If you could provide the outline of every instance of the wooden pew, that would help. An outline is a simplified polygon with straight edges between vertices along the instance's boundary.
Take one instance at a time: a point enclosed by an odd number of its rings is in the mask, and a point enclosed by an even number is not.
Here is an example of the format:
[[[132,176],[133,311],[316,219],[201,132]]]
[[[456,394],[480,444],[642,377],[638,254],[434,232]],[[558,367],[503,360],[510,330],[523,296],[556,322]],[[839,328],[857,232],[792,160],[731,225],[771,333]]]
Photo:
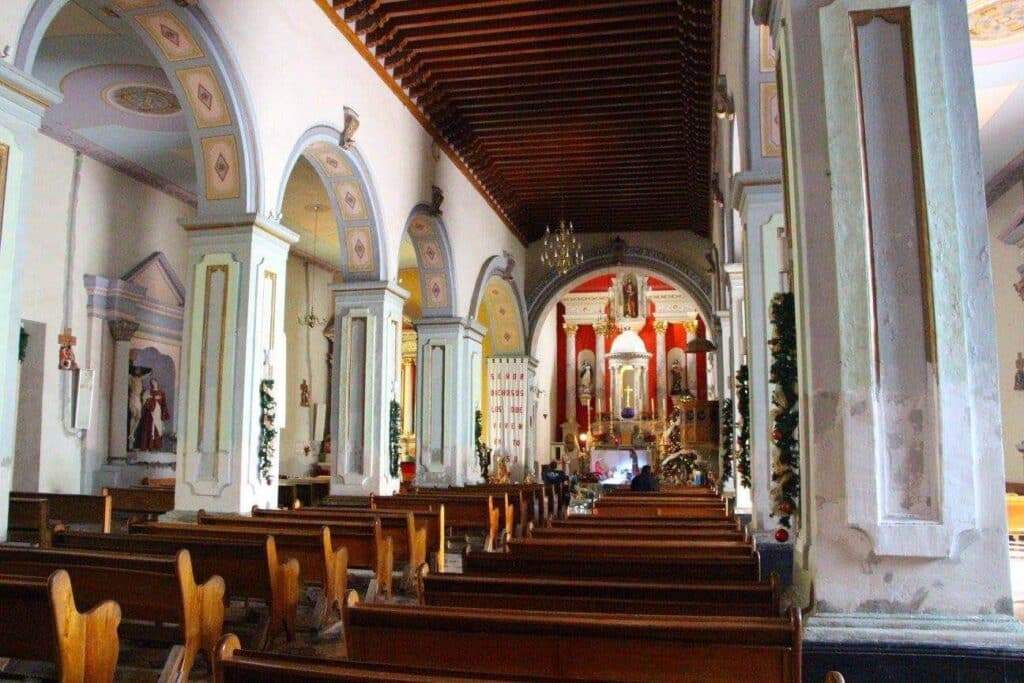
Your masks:
[[[262,601],[267,605],[268,614],[257,638],[257,646],[262,647],[283,630],[289,639],[293,637],[299,593],[299,567],[297,561],[282,562],[278,557],[276,544],[273,537],[237,539],[170,536],[147,534],[105,534],[69,531],[55,534],[54,545],[59,548],[166,556],[173,557],[181,550],[189,551],[194,573],[200,582],[206,582],[216,575],[222,577],[226,596],[235,599],[254,599]],[[338,617],[341,610],[339,597]]]
[[[11,492],[11,498],[34,498],[47,500],[50,526],[85,526],[96,527],[104,533],[110,533],[112,522],[112,502],[110,496],[98,495],[19,492]]]
[[[463,571],[468,575],[499,576],[542,576],[575,579],[607,579],[612,580],[666,582],[670,583],[760,581],[759,557],[756,550],[742,557],[688,557],[684,558],[644,557],[598,557],[584,560],[564,555],[545,557],[516,556],[510,553],[495,553],[475,552],[467,549],[463,557]]]
[[[549,524],[549,528],[611,528],[662,529],[666,528],[677,529],[699,529],[742,530],[742,525],[737,519],[688,519],[665,517],[605,517],[589,515],[573,515],[563,520],[554,520]]]
[[[9,541],[35,544],[41,547],[50,547],[52,539],[47,500],[42,498],[19,498],[11,497],[9,501],[7,539]]]
[[[131,487],[123,488],[111,487],[102,489],[102,494],[110,497],[113,514],[131,521],[139,519],[154,519],[174,509],[174,490],[162,487]]]
[[[592,513],[593,517],[668,517],[690,519],[732,519],[731,502],[725,501],[708,503],[700,502],[645,500],[600,498],[595,504]]]
[[[224,618],[224,581],[216,575],[198,585],[195,580],[188,550],[180,550],[175,557],[75,550],[27,548],[0,544],[0,566],[5,574],[42,579],[61,569],[67,572],[74,586],[78,602],[89,608],[111,598],[118,603],[124,618],[161,624],[178,623],[183,655],[177,662],[175,673],[186,681],[198,653],[202,650],[213,663],[214,649],[222,634]]]
[[[720,498],[719,494],[713,489],[709,487],[688,485],[663,485],[659,491],[655,492],[644,492],[631,490],[628,485],[616,486],[605,491],[605,495],[616,496],[626,496],[655,497],[659,496],[670,497],[692,496],[697,497],[711,497]]]
[[[416,567],[427,561],[435,571],[443,571],[445,561],[444,557],[446,545],[445,508],[441,504],[436,511],[432,510],[415,512],[392,510],[368,510],[325,507],[304,507],[286,510],[269,510],[253,506],[252,513],[253,518],[270,519],[295,519],[307,522],[311,520],[334,521],[361,520],[380,518],[385,535],[393,535],[388,531],[393,527],[405,524],[408,539],[412,541],[422,535],[424,539],[425,555],[411,558],[411,564]],[[403,556],[403,550],[396,545],[395,554],[400,560]],[[402,541],[400,534],[394,534],[396,544]],[[417,548],[420,544],[417,539],[413,546]]]
[[[393,683],[442,683],[446,682],[479,683],[494,681],[521,683],[553,683],[559,679],[531,676],[527,677],[494,672],[484,675],[414,666],[404,666],[346,660],[329,660],[297,655],[275,654],[242,650],[236,636],[229,634],[222,639],[218,652],[216,683],[237,683],[257,681],[264,683],[293,683],[297,681],[322,682],[336,681],[366,683],[385,681]]]
[[[294,477],[278,479],[278,506],[285,508],[291,508],[295,506],[315,506],[320,504],[323,499],[329,495],[330,487],[330,476],[318,476],[316,477]]]
[[[734,529],[707,529],[690,527],[676,528],[670,526],[658,527],[601,527],[597,526],[577,527],[536,527],[527,538],[550,539],[615,540],[708,541],[750,542],[749,532],[745,529],[741,532]]]
[[[0,656],[20,659],[53,662],[56,666],[60,683],[107,683],[114,680],[119,651],[118,628],[122,616],[116,602],[104,601],[85,613],[78,612],[68,572],[57,570],[46,578],[0,575]]]
[[[677,681],[800,683],[801,629],[799,612],[793,609],[787,618],[588,614],[375,604],[353,606],[347,611],[346,632],[348,656],[357,660],[412,666],[429,660],[435,666],[484,674],[496,670],[519,675],[559,677],[568,680],[593,680],[626,682]]]
[[[329,559],[343,546],[347,552],[347,566],[373,570],[376,582],[375,590],[384,598],[392,595],[392,575],[394,556],[391,540],[383,535],[379,519],[366,524],[345,528],[333,524],[334,531],[325,526],[288,528],[278,525],[261,525],[252,523],[232,524],[210,524],[202,525],[166,522],[151,522],[133,525],[130,532],[166,536],[182,539],[195,538],[260,540],[272,536],[275,540],[276,550],[283,557],[297,560],[304,581],[327,585]]]
[[[414,491],[427,494],[438,491],[449,493],[486,493],[494,495],[508,493],[512,502],[522,493],[525,502],[524,517],[525,521],[538,525],[545,523],[549,516],[557,516],[557,508],[552,511],[552,503],[550,499],[553,488],[543,484],[473,484],[462,487],[451,487],[443,489],[417,487]]]
[[[599,539],[550,539],[533,538],[512,540],[509,544],[509,552],[513,557],[550,558],[600,559],[618,557],[643,559],[650,556],[679,559],[714,557],[749,557],[754,551],[753,543],[741,541],[686,541]]]
[[[425,510],[437,510],[442,504],[445,509],[445,521],[449,528],[485,532],[485,549],[493,550],[505,536],[510,536],[514,521],[513,512],[510,505],[505,497],[479,494],[442,497],[434,496],[420,496],[413,494],[401,494],[396,496],[372,496],[371,503],[373,509],[410,511]]]
[[[589,612],[631,614],[684,614],[730,616],[777,616],[779,612],[779,586],[777,576],[773,574],[768,582],[708,583],[673,584],[638,581],[572,580],[540,577],[486,577],[469,575],[445,574],[423,576],[422,603],[427,605],[564,612]]]

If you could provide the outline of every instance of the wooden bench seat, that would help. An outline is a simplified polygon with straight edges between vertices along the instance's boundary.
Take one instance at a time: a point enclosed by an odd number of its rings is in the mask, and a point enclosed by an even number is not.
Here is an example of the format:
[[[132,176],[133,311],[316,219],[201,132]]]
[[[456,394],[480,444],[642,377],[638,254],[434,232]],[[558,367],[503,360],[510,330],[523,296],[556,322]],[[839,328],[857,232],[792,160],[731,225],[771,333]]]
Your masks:
[[[346,660],[330,660],[297,655],[278,654],[241,650],[238,638],[229,633],[222,641],[218,656],[216,683],[237,683],[257,681],[264,683],[293,683],[297,681],[323,682],[334,681],[369,683],[384,681],[392,683],[481,683],[493,681],[523,683],[553,683],[559,679],[531,676],[527,677],[488,671],[485,675],[428,668],[421,666],[404,666]]]
[[[593,614],[579,613],[555,614],[547,612],[374,604],[353,606],[347,612],[346,637],[349,657],[358,660],[410,666],[428,661],[434,666],[485,674],[495,670],[519,675],[556,677],[564,680],[640,682],[708,681],[733,683],[741,681],[800,683],[801,636],[799,611],[793,610],[787,618]]]
[[[123,618],[160,624],[173,623],[179,626],[183,656],[177,661],[176,674],[186,679],[199,652],[204,652],[212,664],[215,647],[221,636],[224,619],[224,581],[218,576],[211,577],[202,584],[196,583],[188,550],[181,550],[175,556],[145,555],[115,552],[30,548],[0,545],[0,566],[4,574],[42,579],[61,569],[67,572],[74,586],[77,602],[89,609],[111,598],[119,604]]]
[[[625,557],[597,558],[582,560],[567,556],[539,557],[515,556],[509,553],[490,553],[467,550],[463,557],[463,570],[466,574],[492,576],[544,576],[577,579],[639,580],[676,583],[695,582],[760,581],[759,557],[756,551],[741,557],[697,557],[689,558]]]
[[[57,570],[46,578],[0,575],[0,656],[4,657],[55,663],[60,683],[108,683],[114,679],[119,653],[118,629],[121,619],[120,607],[114,601],[106,600],[84,613],[78,611],[70,577],[66,571]]]
[[[749,557],[754,551],[753,544],[748,541],[686,541],[603,539],[584,538],[555,539],[530,538],[512,540],[509,544],[509,552],[514,557],[551,558],[601,559],[614,557],[637,558],[655,557],[680,559],[714,557]]]
[[[32,492],[11,492],[10,496],[14,498],[45,499],[48,505],[49,523],[51,527],[57,526],[93,528],[108,534],[112,527],[112,501],[110,496],[102,495],[67,494]]]
[[[189,551],[194,575],[203,583],[215,576],[222,577],[226,597],[243,600],[256,599],[266,603],[268,615],[260,629],[256,645],[261,648],[282,630],[290,640],[293,636],[299,593],[299,569],[297,561],[281,562],[277,554],[276,543],[273,537],[249,538],[218,538],[144,534],[106,534],[70,531],[54,534],[54,546],[61,548],[168,556],[174,557],[181,549]],[[339,618],[344,591],[344,586],[338,588],[338,614]]]
[[[10,497],[8,508],[8,522],[7,537],[8,541],[34,544],[43,547],[50,547],[52,541],[48,503],[45,498],[20,498]]]
[[[346,510],[335,508],[314,507],[287,510],[263,509],[253,506],[252,518],[262,522],[270,520],[322,525],[347,522],[364,524],[375,519],[380,519],[385,537],[393,538],[395,560],[406,563],[407,574],[411,576],[426,562],[434,571],[443,571],[445,543],[444,508],[440,505],[440,510],[415,513],[403,511]]]
[[[423,578],[422,602],[427,605],[565,612],[601,612],[625,614],[694,614],[744,616],[777,616],[779,612],[779,584],[775,574],[766,582],[708,583],[660,583],[639,581],[573,580],[542,577],[491,577],[468,575],[428,575]]]
[[[628,540],[702,541],[716,541],[749,542],[749,532],[732,529],[675,528],[671,526],[638,528],[634,527],[601,527],[597,526],[581,527],[571,527],[560,526],[535,528],[531,532],[529,538],[549,539]]]

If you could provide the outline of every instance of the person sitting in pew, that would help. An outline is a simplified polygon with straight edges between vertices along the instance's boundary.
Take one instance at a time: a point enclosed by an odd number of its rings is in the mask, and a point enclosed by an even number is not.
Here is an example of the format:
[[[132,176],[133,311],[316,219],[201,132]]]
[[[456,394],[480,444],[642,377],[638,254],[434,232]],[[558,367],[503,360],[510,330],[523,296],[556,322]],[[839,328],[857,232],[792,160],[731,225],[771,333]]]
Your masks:
[[[553,485],[560,487],[570,479],[563,470],[557,469],[553,463],[549,463],[542,466],[542,480],[544,484]]]
[[[632,491],[645,492],[659,492],[659,483],[657,477],[654,476],[650,465],[644,465],[639,475],[633,478],[630,487]]]

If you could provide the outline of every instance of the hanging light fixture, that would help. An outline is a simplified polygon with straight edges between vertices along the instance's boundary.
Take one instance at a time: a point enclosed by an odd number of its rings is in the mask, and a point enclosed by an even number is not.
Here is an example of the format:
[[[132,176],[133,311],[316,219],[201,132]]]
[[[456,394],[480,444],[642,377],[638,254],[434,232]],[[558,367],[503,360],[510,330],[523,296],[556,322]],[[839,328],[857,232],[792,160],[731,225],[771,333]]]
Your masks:
[[[566,221],[563,216],[556,231],[552,233],[550,225],[546,226],[541,257],[542,263],[562,276],[583,261],[582,251],[571,221]]]
[[[321,327],[327,323],[327,318],[319,316],[312,305],[311,300],[309,274],[309,259],[307,259],[305,265],[306,312],[298,317],[298,325],[310,328]],[[319,214],[328,207],[318,202],[305,206],[306,210],[314,214],[313,246],[312,257],[315,259],[319,258],[318,251]]]

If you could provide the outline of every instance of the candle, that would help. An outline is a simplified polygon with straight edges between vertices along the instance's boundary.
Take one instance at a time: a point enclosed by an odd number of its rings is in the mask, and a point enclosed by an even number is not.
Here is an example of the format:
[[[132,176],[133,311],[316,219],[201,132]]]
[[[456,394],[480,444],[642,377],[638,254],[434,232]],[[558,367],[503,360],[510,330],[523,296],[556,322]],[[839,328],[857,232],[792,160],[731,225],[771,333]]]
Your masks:
[[[652,419],[655,413],[655,401],[654,397],[651,397],[650,401],[651,407],[651,411]]]

